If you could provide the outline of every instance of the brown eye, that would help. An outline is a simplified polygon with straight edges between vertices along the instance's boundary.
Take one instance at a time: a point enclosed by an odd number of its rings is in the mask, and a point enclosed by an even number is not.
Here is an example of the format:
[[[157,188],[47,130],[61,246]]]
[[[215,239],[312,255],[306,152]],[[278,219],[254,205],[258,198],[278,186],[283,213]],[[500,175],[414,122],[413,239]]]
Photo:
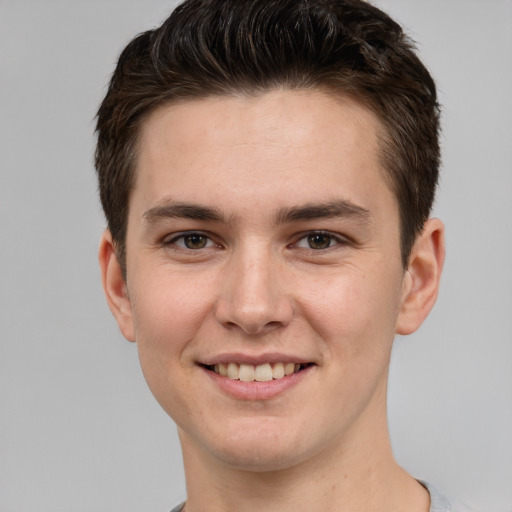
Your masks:
[[[340,235],[335,234],[328,232],[314,231],[305,235],[301,238],[293,245],[295,248],[318,251],[345,245],[348,243],[346,239]]]
[[[189,256],[192,251],[196,251],[214,249],[221,249],[222,247],[214,242],[210,236],[201,232],[190,231],[179,234],[175,234],[173,237],[170,235],[162,241],[162,245],[168,250],[173,250],[188,251]]]
[[[330,247],[333,240],[331,236],[325,234],[319,233],[314,234],[310,234],[307,238],[309,248],[314,249],[324,249]]]
[[[183,241],[186,248],[191,249],[201,249],[207,246],[208,240],[206,236],[196,233],[183,236]]]

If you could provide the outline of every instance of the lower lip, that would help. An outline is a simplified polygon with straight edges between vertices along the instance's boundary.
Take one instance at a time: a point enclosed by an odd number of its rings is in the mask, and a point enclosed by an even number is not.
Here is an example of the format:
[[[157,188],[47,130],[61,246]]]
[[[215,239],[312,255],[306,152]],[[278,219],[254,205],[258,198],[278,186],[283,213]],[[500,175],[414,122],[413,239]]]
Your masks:
[[[262,400],[269,400],[281,394],[300,383],[313,369],[314,364],[303,369],[298,372],[282,378],[269,381],[261,382],[256,381],[248,382],[230,379],[205,368],[201,368],[223,392],[239,400],[249,400],[253,401]]]

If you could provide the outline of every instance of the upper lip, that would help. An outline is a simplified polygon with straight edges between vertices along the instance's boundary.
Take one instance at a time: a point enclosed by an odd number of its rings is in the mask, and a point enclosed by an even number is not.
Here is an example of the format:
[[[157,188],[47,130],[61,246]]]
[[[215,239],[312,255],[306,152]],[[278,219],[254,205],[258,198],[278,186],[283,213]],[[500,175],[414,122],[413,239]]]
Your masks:
[[[267,363],[275,363],[279,362],[284,363],[294,363],[305,364],[313,362],[311,359],[305,359],[304,357],[280,353],[265,353],[256,355],[244,353],[223,353],[200,361],[200,364],[209,366],[224,363],[231,363],[248,364],[256,366]]]

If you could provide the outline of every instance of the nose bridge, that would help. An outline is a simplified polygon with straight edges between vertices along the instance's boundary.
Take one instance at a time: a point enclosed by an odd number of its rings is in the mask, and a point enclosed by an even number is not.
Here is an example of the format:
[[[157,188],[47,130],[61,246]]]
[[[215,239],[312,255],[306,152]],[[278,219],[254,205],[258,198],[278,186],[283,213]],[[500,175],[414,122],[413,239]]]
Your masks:
[[[225,271],[224,280],[217,307],[217,319],[224,325],[228,327],[237,326],[248,334],[257,334],[270,329],[285,325],[291,320],[292,312],[291,304],[283,288],[282,271],[278,257],[263,240],[254,240],[250,243],[245,243],[235,250]]]

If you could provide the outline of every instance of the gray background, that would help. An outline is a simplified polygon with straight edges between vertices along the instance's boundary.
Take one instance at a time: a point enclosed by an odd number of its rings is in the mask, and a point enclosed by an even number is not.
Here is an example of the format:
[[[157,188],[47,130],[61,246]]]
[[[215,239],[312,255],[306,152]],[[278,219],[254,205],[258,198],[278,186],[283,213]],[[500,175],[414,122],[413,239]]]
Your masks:
[[[133,35],[162,21],[174,3],[159,0],[61,1],[0,0],[0,259],[0,512],[165,511],[185,497],[181,458],[174,425],[159,408],[147,389],[137,363],[136,347],[122,339],[103,299],[96,259],[97,245],[104,223],[98,202],[92,160],[94,115],[120,50]],[[440,298],[431,316],[417,334],[396,341],[390,386],[390,419],[393,444],[399,461],[416,476],[430,480],[443,491],[467,501],[483,512],[512,511],[512,1],[458,1],[380,0],[376,3],[400,20],[418,42],[422,57],[437,79],[444,110],[444,167],[436,214],[446,221],[448,255]]]

